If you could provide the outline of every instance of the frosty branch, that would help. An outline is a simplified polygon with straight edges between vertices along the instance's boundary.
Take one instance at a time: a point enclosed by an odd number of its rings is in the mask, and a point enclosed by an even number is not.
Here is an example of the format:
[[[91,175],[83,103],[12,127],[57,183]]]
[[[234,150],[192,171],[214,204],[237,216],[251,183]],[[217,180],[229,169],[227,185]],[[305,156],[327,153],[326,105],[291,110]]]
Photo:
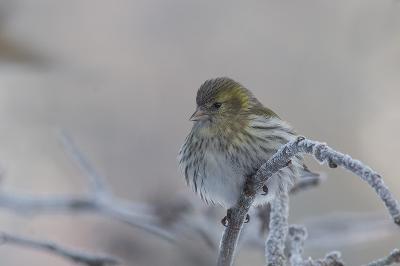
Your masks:
[[[215,252],[221,227],[218,221],[218,214],[203,206],[191,205],[187,199],[180,199],[176,202],[149,203],[135,203],[121,199],[114,195],[106,181],[105,177],[101,176],[85,157],[68,135],[64,133],[62,137],[63,147],[87,177],[89,186],[89,194],[81,196],[64,196],[40,197],[12,192],[0,191],[0,207],[24,215],[41,215],[57,213],[85,213],[103,216],[120,222],[132,227],[143,230],[180,247],[183,252],[191,252],[185,244],[187,240],[198,239],[196,243],[205,245],[210,250]],[[293,266],[340,265],[340,253],[329,253],[325,258],[318,260],[302,260],[302,247],[306,237],[299,244],[297,235],[293,238],[293,229],[287,230],[288,197],[284,195],[280,200],[273,203],[271,213],[266,217],[253,218],[251,224],[247,224],[246,233],[241,242],[248,247],[259,248],[266,246],[266,252],[270,265],[280,265],[287,259],[283,253],[285,242],[287,246],[292,247],[288,259]],[[299,152],[311,153],[321,162],[328,161],[331,166],[339,165],[353,169],[377,190],[387,206],[395,221],[399,221],[398,203],[394,200],[378,175],[369,168],[364,166],[359,162],[334,151],[323,144],[302,139],[295,142],[287,144],[265,165],[261,168],[256,177],[255,191],[259,190],[265,180],[264,179],[285,166],[292,156]],[[91,265],[107,265],[117,260],[110,257],[89,254],[63,247],[57,244],[42,240],[35,240],[3,233],[3,243],[12,244],[47,251],[82,264]],[[251,204],[249,198],[242,196],[230,226],[226,229],[221,245],[219,260],[219,265],[232,265],[239,234],[243,225],[243,221]],[[296,193],[317,185],[321,180],[317,176],[301,180],[292,187],[291,193]],[[387,257],[379,260],[367,266],[378,266],[389,265],[397,261],[399,256],[398,251],[394,251]],[[267,241],[263,243],[263,235],[260,230],[268,219],[270,222],[269,227],[270,231]],[[338,215],[336,222],[348,227],[355,224]],[[103,264],[91,264],[87,262],[101,260]],[[320,227],[324,227],[327,221],[322,219]],[[324,236],[335,233],[324,230]],[[212,265],[213,260],[211,255],[208,265]],[[182,201],[187,203],[191,206],[182,205]],[[310,239],[306,243],[318,241]]]
[[[221,241],[218,262],[218,266],[228,266],[232,265],[237,244],[241,230],[247,214],[254,200],[256,193],[259,192],[269,177],[281,169],[287,166],[293,156],[300,153],[311,154],[315,159],[321,163],[328,163],[330,167],[334,168],[340,166],[352,172],[368,183],[375,191],[387,208],[395,223],[400,226],[400,206],[384,183],[380,175],[359,161],[353,159],[348,155],[337,152],[323,143],[306,139],[302,136],[293,141],[285,145],[264,164],[257,172],[253,181],[248,185],[251,189],[251,193],[246,193],[242,192],[236,205],[231,210],[231,219],[229,225],[225,230]],[[288,206],[287,195],[283,192],[283,197],[275,199],[271,206],[270,231],[266,243],[266,258],[269,265],[277,266],[284,265],[286,258],[284,252],[288,226],[287,221]]]

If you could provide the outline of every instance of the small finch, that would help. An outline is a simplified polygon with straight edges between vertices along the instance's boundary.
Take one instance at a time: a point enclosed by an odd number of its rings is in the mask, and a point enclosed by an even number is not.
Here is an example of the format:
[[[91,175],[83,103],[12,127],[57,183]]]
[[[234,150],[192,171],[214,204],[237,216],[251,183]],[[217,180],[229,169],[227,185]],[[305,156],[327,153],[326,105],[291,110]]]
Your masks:
[[[247,179],[252,177],[260,167],[264,163],[283,145],[298,137],[289,124],[282,120],[271,110],[263,106],[248,89],[230,78],[223,77],[208,80],[202,84],[197,93],[196,101],[197,107],[195,112],[190,119],[194,124],[181,149],[178,156],[179,165],[185,177],[187,184],[208,204],[219,204],[228,209],[228,217],[230,208],[235,205]],[[283,191],[289,189],[298,178],[317,174],[310,172],[304,164],[301,156],[294,157],[290,164],[269,178],[263,189],[256,196],[253,206],[261,205],[269,202]]]

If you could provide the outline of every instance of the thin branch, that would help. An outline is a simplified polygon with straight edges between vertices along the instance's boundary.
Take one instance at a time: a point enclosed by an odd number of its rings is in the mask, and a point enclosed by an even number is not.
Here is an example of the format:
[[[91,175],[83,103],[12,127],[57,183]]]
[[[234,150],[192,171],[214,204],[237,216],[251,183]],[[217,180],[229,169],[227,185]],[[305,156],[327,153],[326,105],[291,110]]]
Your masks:
[[[82,172],[86,174],[88,178],[90,183],[91,193],[95,195],[98,199],[111,193],[107,184],[105,177],[99,174],[82,152],[78,149],[73,140],[65,130],[61,131],[60,138],[64,148],[67,153],[76,163],[82,171]]]
[[[83,153],[75,144],[73,140],[64,129],[61,133],[61,139],[63,146],[66,151],[79,167],[86,175],[90,181],[91,193],[93,197],[91,201],[89,200],[90,205],[94,205],[94,209],[100,213],[111,217],[132,226],[138,227],[163,238],[169,241],[175,241],[174,237],[168,232],[155,225],[156,222],[153,215],[149,215],[150,211],[148,210],[147,218],[153,219],[151,221],[147,220],[147,221],[140,220],[143,216],[142,212],[133,213],[131,209],[132,205],[128,210],[120,200],[115,198],[110,190],[105,177],[98,173],[95,168],[86,157]]]
[[[103,255],[99,255],[91,254],[76,250],[60,246],[60,245],[53,242],[42,240],[38,240],[30,238],[15,235],[3,232],[0,232],[0,242],[3,244],[8,244],[26,247],[43,251],[53,254],[58,256],[72,261],[78,263],[89,266],[104,266],[115,265],[120,264],[118,260],[112,257]]]
[[[306,139],[300,136],[297,140],[290,142],[282,147],[277,153],[260,168],[255,177],[258,191],[269,177],[287,164],[292,157],[299,153],[303,153],[312,154],[320,163],[324,163],[324,162],[341,166],[359,176],[363,180],[367,182],[376,192],[381,199],[385,204],[395,223],[400,225],[400,205],[384,183],[380,175],[361,162],[352,158],[348,155],[340,153],[327,146],[326,144]]]
[[[395,263],[400,263],[400,251],[399,249],[395,249],[386,257],[375,261],[368,264],[365,266],[387,266],[391,265]]]
[[[158,226],[159,218],[152,214],[153,210],[152,206],[128,204],[120,200],[113,197],[109,197],[105,200],[99,201],[91,197],[49,197],[23,196],[16,193],[10,193],[0,192],[0,207],[24,215],[34,215],[42,213],[50,213],[57,212],[61,213],[76,212],[102,215],[134,227],[139,228],[158,236],[170,242],[176,241],[175,236],[168,231]]]
[[[269,226],[270,230],[266,241],[265,248],[265,253],[267,262],[269,266],[285,265],[286,258],[284,253],[285,243],[287,238],[288,226],[289,202],[289,197],[287,192],[283,190],[278,197],[275,197],[271,205],[270,223]]]

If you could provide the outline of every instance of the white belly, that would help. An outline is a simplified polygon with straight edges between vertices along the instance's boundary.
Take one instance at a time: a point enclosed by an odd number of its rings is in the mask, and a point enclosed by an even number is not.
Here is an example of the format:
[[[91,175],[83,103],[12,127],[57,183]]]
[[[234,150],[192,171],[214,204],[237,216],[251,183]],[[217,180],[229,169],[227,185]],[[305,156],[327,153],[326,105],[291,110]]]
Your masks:
[[[231,164],[233,163],[226,159],[225,155],[213,152],[214,153],[206,153],[205,160],[206,165],[204,175],[202,178],[202,183],[199,187],[199,192],[207,202],[212,202],[221,205],[226,208],[230,208],[234,206],[239,198],[240,194],[243,189],[244,182],[246,177],[244,175],[237,166]],[[268,183],[268,195],[261,195],[261,191],[257,196],[253,205],[257,206],[269,202],[279,190],[280,178],[285,178],[284,175],[289,174],[282,171],[279,175],[277,174],[271,177]]]
[[[211,153],[209,152],[205,154],[204,161],[206,165],[204,175],[202,190],[201,192],[207,201],[210,201],[221,205],[227,208],[231,207],[236,203],[245,180],[241,173],[230,162],[226,160],[225,156],[219,153]]]

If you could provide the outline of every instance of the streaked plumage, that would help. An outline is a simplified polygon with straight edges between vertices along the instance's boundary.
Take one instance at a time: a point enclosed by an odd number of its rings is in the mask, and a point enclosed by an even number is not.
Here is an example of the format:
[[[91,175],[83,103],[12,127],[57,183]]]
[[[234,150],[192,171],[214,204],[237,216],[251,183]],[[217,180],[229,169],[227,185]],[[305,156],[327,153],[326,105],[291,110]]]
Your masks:
[[[290,126],[282,120],[272,111],[261,104],[248,89],[231,79],[227,78],[217,78],[206,81],[198,90],[196,100],[197,107],[196,112],[192,117],[195,122],[180,151],[178,158],[180,167],[185,176],[187,184],[206,202],[219,204],[227,208],[231,207],[235,204],[242,189],[245,179],[255,174],[259,167],[275,153],[280,146],[296,138],[296,134]],[[268,188],[268,195],[258,195],[253,205],[259,205],[268,202],[281,191],[289,186],[300,176],[313,174],[304,166],[302,157],[298,156],[293,160],[291,164],[270,178],[267,184]]]

